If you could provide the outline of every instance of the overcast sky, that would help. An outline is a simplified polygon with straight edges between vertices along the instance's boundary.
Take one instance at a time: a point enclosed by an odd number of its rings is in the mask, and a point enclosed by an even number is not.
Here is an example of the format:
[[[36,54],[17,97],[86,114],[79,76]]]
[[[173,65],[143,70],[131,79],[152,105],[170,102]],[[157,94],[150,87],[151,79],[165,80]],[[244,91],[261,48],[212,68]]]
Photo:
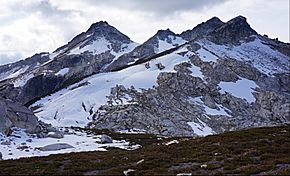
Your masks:
[[[66,43],[79,33],[87,30],[92,23],[99,21],[106,21],[131,38],[135,42],[142,43],[157,32],[157,30],[170,28],[173,32],[180,33],[188,29],[191,29],[198,24],[209,19],[215,15],[225,22],[236,16],[241,15],[245,16],[252,27],[261,34],[268,34],[272,39],[277,37],[281,40],[289,43],[289,0],[0,0],[0,65],[28,57],[36,53],[46,51],[51,52]]]

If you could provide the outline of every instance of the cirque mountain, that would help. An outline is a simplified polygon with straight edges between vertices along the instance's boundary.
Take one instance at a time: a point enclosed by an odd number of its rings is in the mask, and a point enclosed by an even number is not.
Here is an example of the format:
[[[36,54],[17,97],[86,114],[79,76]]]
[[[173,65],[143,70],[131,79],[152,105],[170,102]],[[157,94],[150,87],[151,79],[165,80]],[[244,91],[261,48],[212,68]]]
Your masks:
[[[289,79],[290,45],[261,35],[251,28],[244,17],[239,16],[225,23],[216,17],[180,34],[176,34],[168,29],[159,31],[144,43],[139,45],[106,22],[99,22],[94,24],[85,32],[78,35],[67,44],[57,49],[52,53],[43,53],[37,54],[28,59],[11,64],[0,66],[0,101],[3,105],[0,110],[0,120],[4,122],[0,124],[0,132],[5,133],[12,127],[26,128],[30,123],[30,118],[37,118],[43,122],[34,121],[33,123],[50,124],[55,127],[77,126],[126,132],[135,131],[172,136],[186,136],[205,135],[252,127],[279,125],[289,123],[290,119],[290,83]],[[17,104],[17,108],[10,108],[9,104]],[[17,113],[23,108],[28,113]],[[23,121],[23,125],[19,125],[18,121]]]

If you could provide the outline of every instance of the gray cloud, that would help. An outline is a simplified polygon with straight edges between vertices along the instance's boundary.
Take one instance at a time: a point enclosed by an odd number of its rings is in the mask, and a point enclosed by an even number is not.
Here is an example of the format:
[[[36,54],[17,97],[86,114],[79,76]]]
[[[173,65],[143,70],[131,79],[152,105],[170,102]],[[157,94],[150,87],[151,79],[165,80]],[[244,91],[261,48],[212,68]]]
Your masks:
[[[64,18],[71,15],[75,13],[80,13],[80,11],[72,10],[64,10],[52,5],[49,0],[40,0],[38,1],[34,1],[30,3],[23,3],[21,4],[17,3],[11,4],[10,9],[16,12],[18,13],[16,14],[33,14],[37,13],[43,17],[49,18],[58,17]]]
[[[154,13],[155,15],[166,16],[170,16],[175,14],[179,12],[190,11],[201,11],[205,9],[225,2],[229,0],[85,0],[88,2],[94,5],[100,5],[118,8],[121,9],[133,10]]]
[[[14,62],[18,60],[23,59],[23,55],[20,53],[14,53],[9,55],[7,54],[1,54],[0,52],[0,65]]]

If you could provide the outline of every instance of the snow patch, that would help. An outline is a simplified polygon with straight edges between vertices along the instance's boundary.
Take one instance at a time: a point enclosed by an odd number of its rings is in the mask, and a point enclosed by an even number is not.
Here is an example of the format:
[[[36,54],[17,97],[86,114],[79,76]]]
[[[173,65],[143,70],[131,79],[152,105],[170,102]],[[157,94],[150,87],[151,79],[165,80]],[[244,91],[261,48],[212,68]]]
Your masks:
[[[85,46],[81,48],[78,46],[75,48],[71,50],[69,54],[79,54],[83,53],[87,51],[90,52],[95,55],[103,53],[107,51],[111,50],[111,44],[108,40],[103,37],[101,37],[97,39],[90,44]]]
[[[177,144],[180,142],[176,140],[173,140],[164,144],[166,145],[169,146],[167,145]]]
[[[23,87],[27,82],[29,80],[34,77],[34,74],[32,73],[30,74],[24,75],[21,77],[17,79],[13,82],[15,88],[16,87]]]
[[[128,150],[132,150],[136,149],[140,147],[140,145],[130,145],[130,143],[124,140],[113,140],[113,143],[103,144],[100,143],[101,139],[101,135],[97,135],[87,134],[83,132],[76,131],[72,131],[72,134],[64,135],[64,138],[59,139],[51,138],[38,138],[33,135],[27,135],[23,129],[14,129],[13,134],[9,137],[5,137],[0,134],[0,142],[6,141],[10,141],[10,145],[0,145],[0,150],[3,156],[3,160],[10,159],[16,159],[26,157],[43,156],[47,156],[53,154],[68,153],[72,152],[93,151],[108,151],[104,148],[110,147],[114,147]],[[56,144],[58,143],[65,143],[70,145],[75,148],[64,149],[55,151],[41,151],[37,148],[52,144]]]
[[[56,76],[60,75],[63,76],[69,72],[69,68],[64,68],[60,70],[56,73],[55,74]]]
[[[248,61],[252,63],[254,67],[255,67],[261,72],[271,76],[275,73],[285,72],[285,70],[289,70],[290,58],[283,54],[278,51],[272,49],[267,45],[263,44],[263,42],[256,36],[252,36],[256,39],[250,42],[245,42],[240,45],[218,45],[214,43],[204,39],[200,40],[196,43],[200,45],[204,48],[199,50],[200,55],[202,55],[202,59],[208,59],[213,60],[216,59],[208,53],[203,50],[205,49],[214,53],[218,55],[219,57],[224,58],[229,58],[236,59],[242,61]]]
[[[199,122],[200,123],[192,122],[187,122],[188,125],[193,129],[194,133],[198,135],[199,136],[205,136],[209,135],[214,134],[214,131],[208,126],[207,125],[207,124],[203,122],[199,119],[197,118]]]
[[[82,107],[83,102],[94,111],[95,111],[102,105],[107,103],[107,97],[110,93],[111,87],[118,85],[124,85],[125,87],[129,87],[133,86],[137,89],[142,88],[152,88],[152,86],[156,85],[157,77],[161,72],[174,72],[173,66],[182,62],[187,62],[189,59],[180,55],[175,52],[150,61],[149,60],[150,69],[145,68],[145,63],[127,68],[121,71],[104,73],[94,75],[83,80],[82,83],[89,82],[89,84],[70,90],[71,88],[81,84],[80,82],[51,95],[43,98],[31,106],[43,106],[35,111],[35,112],[39,119],[47,123],[50,123],[54,126],[79,126],[83,127],[92,120],[92,115]],[[158,70],[156,64],[160,63],[166,67],[162,70]]]
[[[253,95],[253,89],[257,88],[258,87],[255,82],[247,79],[241,78],[236,82],[221,82],[219,85],[219,86],[221,89],[221,93],[223,93],[227,92],[232,94],[232,95],[237,97],[246,99],[249,102],[255,102],[255,98]]]

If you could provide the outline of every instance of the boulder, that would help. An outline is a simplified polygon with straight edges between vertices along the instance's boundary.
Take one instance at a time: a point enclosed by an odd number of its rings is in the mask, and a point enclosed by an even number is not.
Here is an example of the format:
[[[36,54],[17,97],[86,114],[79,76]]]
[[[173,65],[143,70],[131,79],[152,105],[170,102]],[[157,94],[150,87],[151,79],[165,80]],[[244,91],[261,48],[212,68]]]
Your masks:
[[[102,144],[111,143],[113,142],[112,138],[110,136],[103,134],[105,135],[101,135],[101,142]]]
[[[0,97],[0,132],[5,135],[8,135],[11,127],[16,127],[25,129],[30,133],[37,133],[41,131],[41,127],[36,116],[35,116],[31,110],[17,102],[16,102]]]
[[[59,139],[64,137],[63,133],[61,132],[57,132],[59,131],[55,132],[49,132],[47,136],[48,137],[55,138]]]
[[[53,144],[47,145],[43,147],[37,148],[41,151],[53,151],[65,149],[71,148],[75,148],[74,147],[66,143],[55,143],[57,144]]]

